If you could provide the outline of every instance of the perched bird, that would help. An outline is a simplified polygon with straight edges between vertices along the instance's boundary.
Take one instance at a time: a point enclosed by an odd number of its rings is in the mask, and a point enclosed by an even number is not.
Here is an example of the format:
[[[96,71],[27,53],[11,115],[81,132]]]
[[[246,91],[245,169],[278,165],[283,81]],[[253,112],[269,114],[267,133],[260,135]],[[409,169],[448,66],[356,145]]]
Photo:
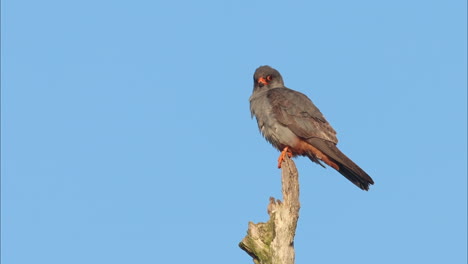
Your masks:
[[[269,66],[261,66],[254,72],[254,85],[253,92],[250,98],[250,108],[252,116],[256,117],[259,129],[266,140],[281,152],[278,162],[279,169],[286,154],[290,157],[298,156],[306,156],[312,161],[324,167],[323,162],[336,170],[361,189],[368,190],[370,185],[375,183],[370,176],[337,148],[337,141],[336,132],[327,121],[320,111],[307,96],[297,91],[285,87],[281,74]]]

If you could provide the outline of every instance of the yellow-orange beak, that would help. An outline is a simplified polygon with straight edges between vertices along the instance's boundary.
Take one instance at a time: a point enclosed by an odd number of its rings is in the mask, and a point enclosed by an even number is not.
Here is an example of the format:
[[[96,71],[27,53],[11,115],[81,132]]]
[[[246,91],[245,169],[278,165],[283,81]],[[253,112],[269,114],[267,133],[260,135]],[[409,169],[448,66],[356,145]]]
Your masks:
[[[263,85],[267,85],[268,83],[266,79],[262,77],[261,76],[258,80],[258,83]]]

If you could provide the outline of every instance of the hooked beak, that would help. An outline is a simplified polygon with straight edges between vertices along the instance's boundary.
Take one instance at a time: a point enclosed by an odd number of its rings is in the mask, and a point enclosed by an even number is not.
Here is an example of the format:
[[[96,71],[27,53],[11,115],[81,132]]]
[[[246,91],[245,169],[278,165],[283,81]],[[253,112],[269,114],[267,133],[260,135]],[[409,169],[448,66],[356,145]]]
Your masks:
[[[259,86],[261,87],[268,84],[267,80],[265,78],[261,77],[260,77],[257,82],[258,82]]]

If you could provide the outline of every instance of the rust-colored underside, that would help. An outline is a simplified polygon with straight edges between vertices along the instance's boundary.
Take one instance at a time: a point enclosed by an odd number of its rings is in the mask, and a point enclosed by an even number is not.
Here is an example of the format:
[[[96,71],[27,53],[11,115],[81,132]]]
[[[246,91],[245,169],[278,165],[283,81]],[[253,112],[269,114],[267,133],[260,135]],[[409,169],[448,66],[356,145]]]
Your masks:
[[[278,168],[281,168],[281,165],[284,158],[286,154],[290,157],[300,155],[304,156],[308,156],[312,155],[326,164],[335,169],[339,172],[339,166],[334,162],[325,154],[324,153],[307,142],[300,139],[294,147],[290,147],[286,146],[281,153],[278,159]]]

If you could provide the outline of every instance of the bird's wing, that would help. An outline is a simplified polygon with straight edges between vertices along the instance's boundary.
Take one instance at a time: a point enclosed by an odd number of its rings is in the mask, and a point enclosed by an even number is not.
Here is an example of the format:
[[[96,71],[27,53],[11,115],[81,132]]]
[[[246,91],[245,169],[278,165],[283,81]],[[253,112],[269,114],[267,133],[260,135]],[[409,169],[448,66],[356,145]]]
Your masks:
[[[295,134],[300,137],[305,139],[314,138],[320,138],[332,142],[336,144],[338,142],[335,130],[330,125],[319,110],[306,95],[296,91],[283,87],[285,88],[276,88],[269,90],[266,95],[272,107],[275,118],[282,124],[287,127]]]

